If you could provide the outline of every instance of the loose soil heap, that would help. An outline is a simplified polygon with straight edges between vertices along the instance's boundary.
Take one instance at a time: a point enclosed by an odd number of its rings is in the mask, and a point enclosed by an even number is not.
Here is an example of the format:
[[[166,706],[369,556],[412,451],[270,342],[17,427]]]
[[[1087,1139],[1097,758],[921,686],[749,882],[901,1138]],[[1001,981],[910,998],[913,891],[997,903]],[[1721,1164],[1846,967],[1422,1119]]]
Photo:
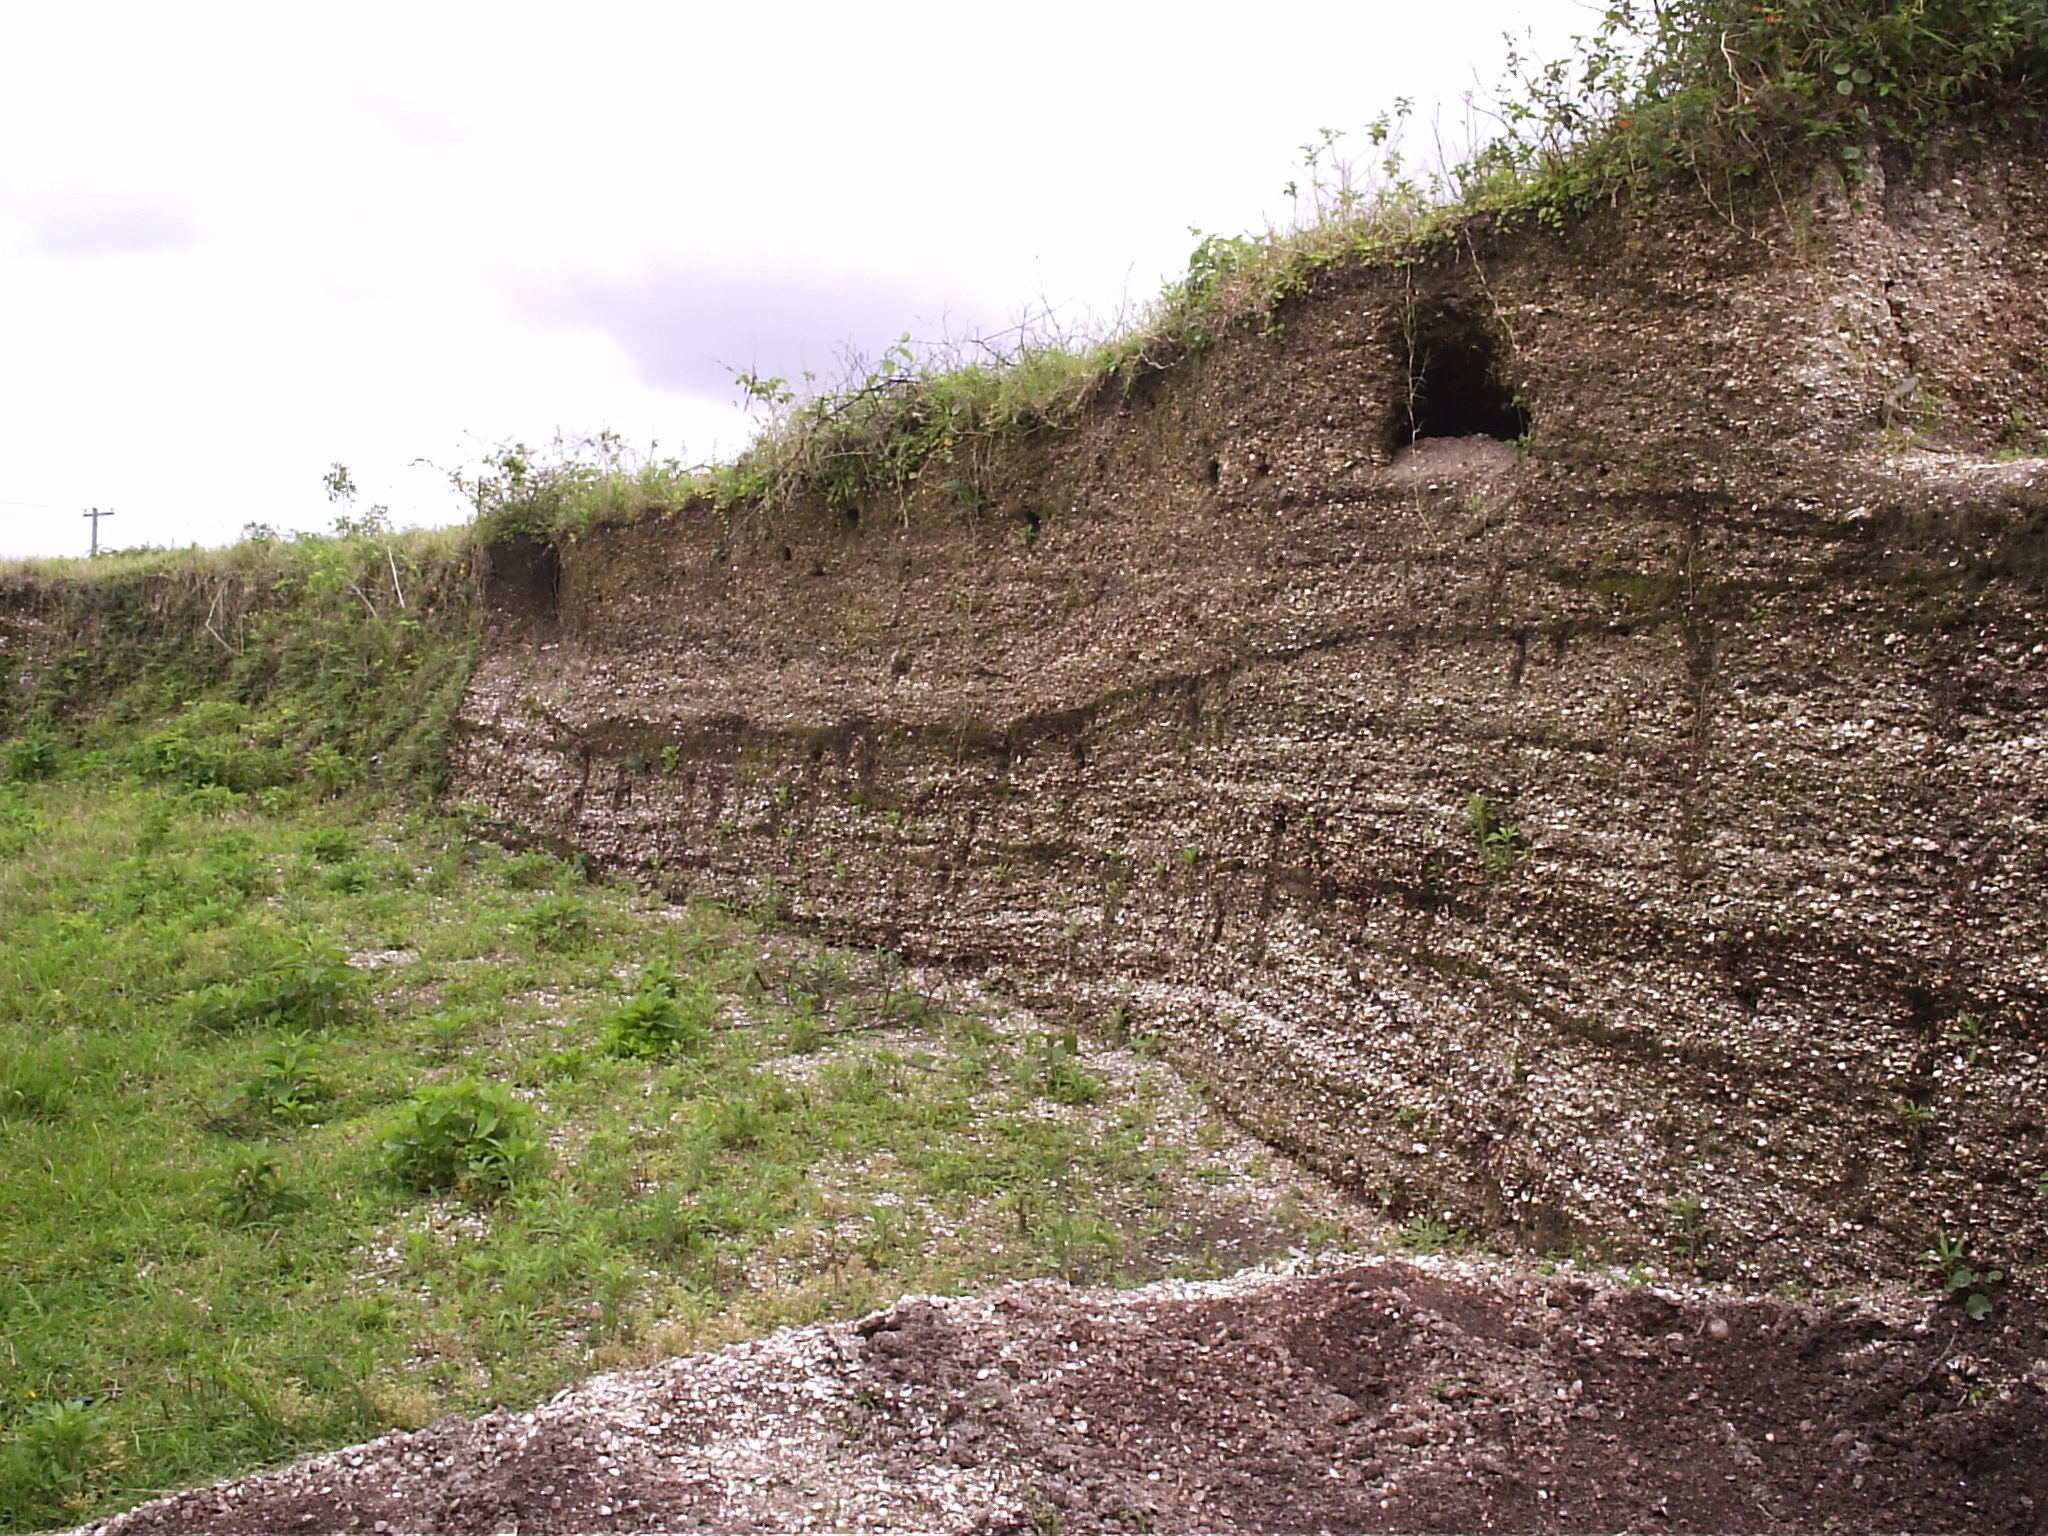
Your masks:
[[[1483,1262],[1440,1259],[1098,1292],[1038,1281],[972,1300],[912,1297],[857,1323],[815,1326],[636,1372],[598,1377],[532,1412],[444,1423],[143,1507],[91,1528],[95,1536],[182,1532],[916,1529],[942,1531],[1859,1531],[2042,1531],[2048,1521],[2048,1374],[2039,1315],[2008,1311],[1991,1324],[1967,1325],[1953,1309],[1830,1307],[1629,1285],[1573,1272],[1534,1278]]]

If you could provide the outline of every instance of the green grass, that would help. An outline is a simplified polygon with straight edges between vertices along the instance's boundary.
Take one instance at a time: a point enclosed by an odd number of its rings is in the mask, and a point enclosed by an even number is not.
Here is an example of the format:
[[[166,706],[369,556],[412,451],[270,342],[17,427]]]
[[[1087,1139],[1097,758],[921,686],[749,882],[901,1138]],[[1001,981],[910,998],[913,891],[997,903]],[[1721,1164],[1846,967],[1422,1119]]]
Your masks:
[[[363,788],[420,799],[440,788],[450,722],[469,673],[478,627],[467,529],[370,536],[307,536],[288,541],[247,541],[222,550],[136,551],[82,561],[0,562],[0,631],[17,630],[0,649],[0,752],[0,777],[32,780],[63,772],[125,771],[234,796],[267,789],[275,801],[325,799]]]
[[[669,908],[627,884],[587,883],[577,867],[478,841],[458,816],[168,782],[76,757],[58,777],[0,787],[0,1342],[0,1528],[63,1524],[172,1488],[454,1412],[530,1402],[593,1370],[871,1307],[908,1290],[965,1290],[1027,1275],[1130,1281],[1208,1263],[1190,1172],[1158,1136],[1156,1088],[1120,1101],[1084,1065],[1074,1041],[937,1005],[884,957],[827,953],[709,908]],[[419,1092],[475,1079],[528,1105],[534,1147],[497,1175],[401,1156]],[[681,1000],[689,1028],[616,1030],[633,999]],[[1303,1240],[1306,1216],[1273,1226],[1268,1252]]]

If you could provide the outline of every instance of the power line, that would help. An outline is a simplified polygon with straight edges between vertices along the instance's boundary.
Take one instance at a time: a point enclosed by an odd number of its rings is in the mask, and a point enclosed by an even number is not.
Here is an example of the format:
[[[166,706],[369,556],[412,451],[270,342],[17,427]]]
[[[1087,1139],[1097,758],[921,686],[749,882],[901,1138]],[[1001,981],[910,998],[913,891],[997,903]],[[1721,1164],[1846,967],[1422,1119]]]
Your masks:
[[[104,510],[96,506],[84,511],[81,515],[91,520],[92,524],[91,547],[90,554],[95,558],[99,551],[100,522],[104,518],[115,515],[114,509],[109,508]]]

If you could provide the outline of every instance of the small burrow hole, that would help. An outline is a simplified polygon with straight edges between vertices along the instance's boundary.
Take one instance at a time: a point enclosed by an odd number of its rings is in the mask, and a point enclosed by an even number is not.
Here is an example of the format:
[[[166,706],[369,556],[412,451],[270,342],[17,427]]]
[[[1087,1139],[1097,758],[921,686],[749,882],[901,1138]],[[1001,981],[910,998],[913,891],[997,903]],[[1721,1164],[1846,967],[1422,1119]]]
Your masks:
[[[1474,315],[1450,309],[1420,320],[1409,351],[1405,397],[1397,405],[1395,449],[1421,439],[1485,436],[1509,442],[1529,434],[1530,414],[1501,376],[1499,339],[1491,327]]]

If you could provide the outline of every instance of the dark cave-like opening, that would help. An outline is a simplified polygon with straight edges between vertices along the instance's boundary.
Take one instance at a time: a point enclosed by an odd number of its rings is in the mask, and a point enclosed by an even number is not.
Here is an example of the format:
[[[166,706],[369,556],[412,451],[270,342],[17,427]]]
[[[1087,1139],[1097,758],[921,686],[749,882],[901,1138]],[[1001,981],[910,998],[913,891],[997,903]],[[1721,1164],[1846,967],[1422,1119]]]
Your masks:
[[[1407,395],[1398,412],[1396,449],[1423,438],[1446,438],[1482,435],[1509,442],[1528,435],[1531,420],[1526,406],[1501,377],[1496,339],[1488,327],[1464,315],[1448,314],[1416,333],[1410,353]]]

